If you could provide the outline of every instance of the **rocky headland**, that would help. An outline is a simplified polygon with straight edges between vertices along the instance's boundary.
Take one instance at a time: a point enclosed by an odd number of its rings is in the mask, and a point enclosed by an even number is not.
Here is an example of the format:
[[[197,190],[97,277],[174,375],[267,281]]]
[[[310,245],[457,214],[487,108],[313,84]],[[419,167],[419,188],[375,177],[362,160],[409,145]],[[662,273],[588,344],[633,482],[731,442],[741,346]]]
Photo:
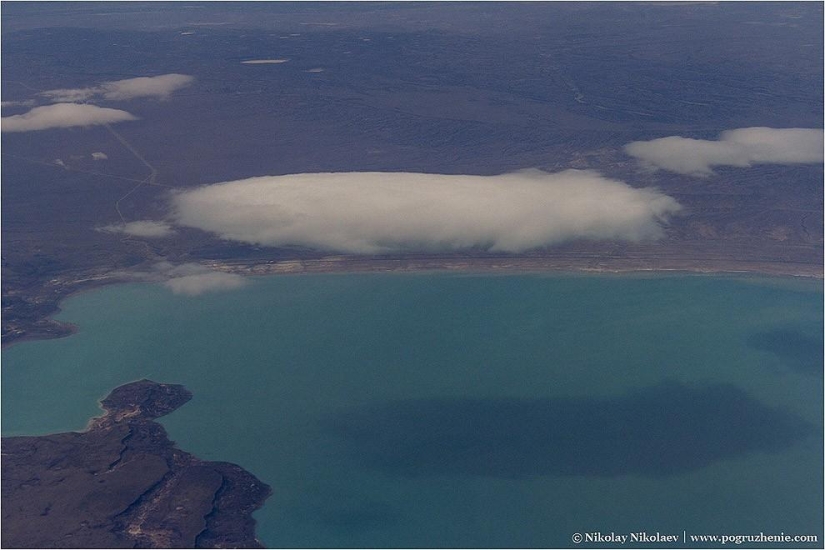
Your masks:
[[[141,380],[115,388],[101,403],[106,413],[91,420],[85,431],[36,436],[2,437],[2,547],[11,548],[261,548],[262,544],[256,539],[253,512],[261,507],[271,492],[270,487],[242,468],[232,463],[204,461],[176,447],[156,419],[175,410],[190,400],[193,395],[182,386]]]

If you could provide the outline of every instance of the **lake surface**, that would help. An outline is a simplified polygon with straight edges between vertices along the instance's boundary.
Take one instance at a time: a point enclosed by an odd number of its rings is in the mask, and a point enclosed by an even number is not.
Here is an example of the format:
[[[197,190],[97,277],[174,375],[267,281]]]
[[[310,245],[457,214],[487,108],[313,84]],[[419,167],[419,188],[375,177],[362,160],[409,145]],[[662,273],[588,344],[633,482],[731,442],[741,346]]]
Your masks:
[[[204,459],[237,462],[273,487],[273,496],[257,515],[259,537],[271,547],[568,547],[574,532],[760,534],[822,534],[823,300],[822,281],[698,276],[480,275],[471,274],[333,275],[256,278],[241,290],[190,297],[175,295],[161,285],[135,284],[110,287],[67,299],[59,319],[78,324],[80,332],[66,339],[21,343],[2,352],[2,434],[36,434],[81,429],[99,410],[95,403],[117,385],[140,378],[186,385],[195,399],[162,421],[180,447]]]

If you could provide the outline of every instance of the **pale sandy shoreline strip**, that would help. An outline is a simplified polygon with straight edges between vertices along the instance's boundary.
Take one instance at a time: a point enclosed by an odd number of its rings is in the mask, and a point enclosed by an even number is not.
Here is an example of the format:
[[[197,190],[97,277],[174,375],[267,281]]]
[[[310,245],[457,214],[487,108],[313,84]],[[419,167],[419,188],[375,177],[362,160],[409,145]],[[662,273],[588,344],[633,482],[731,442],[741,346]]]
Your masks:
[[[815,280],[823,281],[823,265],[809,263],[687,258],[608,258],[603,256],[537,257],[464,257],[409,255],[393,257],[332,256],[310,259],[272,260],[215,260],[200,263],[217,271],[253,276],[380,273],[450,273],[515,275],[522,274],[550,274],[585,275],[636,274],[649,276],[686,274],[707,275],[755,276]],[[54,300],[57,311],[48,317],[54,325],[63,329],[51,338],[72,335],[77,330],[72,324],[53,320],[60,310],[59,303],[72,296],[111,284],[135,282],[120,272],[117,277],[110,271],[85,272],[82,279],[68,279],[61,282],[66,287],[82,284],[80,288],[70,288]],[[4,341],[2,348],[26,341],[49,339],[47,334],[36,332]]]

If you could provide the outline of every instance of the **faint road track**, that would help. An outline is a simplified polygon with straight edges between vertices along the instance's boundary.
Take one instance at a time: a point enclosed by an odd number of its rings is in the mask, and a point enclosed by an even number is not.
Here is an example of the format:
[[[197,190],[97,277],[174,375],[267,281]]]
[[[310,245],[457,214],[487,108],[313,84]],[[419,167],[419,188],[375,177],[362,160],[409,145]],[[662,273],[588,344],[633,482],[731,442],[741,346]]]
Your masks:
[[[157,171],[154,166],[152,166],[134,146],[119,133],[108,124],[104,124],[105,128],[119,141],[140,161],[150,170],[150,175],[143,181],[152,185],[156,184]]]
[[[115,209],[122,222],[126,221],[120,208],[120,203],[136,191],[145,184],[153,185],[157,185],[157,178],[158,172],[156,168],[146,160],[144,156],[125,138],[108,124],[104,124],[105,128],[128,150],[143,164],[149,169],[149,175],[142,180],[120,176],[62,166],[63,169],[100,176],[124,180],[137,182],[137,185],[131,189],[124,195],[115,202]],[[27,158],[20,156],[3,153],[3,155],[23,160],[29,162],[50,166],[58,166],[53,163]],[[43,90],[33,87],[22,81],[6,80],[6,83],[13,83],[40,94]],[[88,102],[83,101],[84,104]]]
[[[148,162],[140,152],[127,140],[118,132],[112,128],[110,124],[104,124],[105,128],[128,150],[143,164],[148,168],[150,172],[148,176],[115,202],[115,208],[122,222],[127,222],[120,208],[120,203],[136,191],[145,184],[153,185],[157,185],[157,176],[158,172],[156,168]]]

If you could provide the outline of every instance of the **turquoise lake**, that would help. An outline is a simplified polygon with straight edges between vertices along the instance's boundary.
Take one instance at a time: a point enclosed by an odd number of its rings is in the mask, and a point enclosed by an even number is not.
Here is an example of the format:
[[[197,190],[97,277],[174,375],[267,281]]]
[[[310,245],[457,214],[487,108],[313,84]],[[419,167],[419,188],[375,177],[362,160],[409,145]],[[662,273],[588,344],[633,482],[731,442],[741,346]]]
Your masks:
[[[2,366],[2,427],[4,436],[78,430],[100,412],[96,402],[116,386],[140,378],[183,384],[195,394],[193,400],[161,421],[180,447],[204,459],[236,462],[273,487],[273,495],[257,514],[259,538],[269,547],[568,547],[575,532],[757,534],[823,534],[823,282],[780,278],[665,275],[624,275],[334,274],[256,278],[239,290],[193,296],[177,296],[159,284],[124,284],[81,294],[66,300],[58,319],[76,324],[79,332],[65,339],[21,343],[4,350]]]

